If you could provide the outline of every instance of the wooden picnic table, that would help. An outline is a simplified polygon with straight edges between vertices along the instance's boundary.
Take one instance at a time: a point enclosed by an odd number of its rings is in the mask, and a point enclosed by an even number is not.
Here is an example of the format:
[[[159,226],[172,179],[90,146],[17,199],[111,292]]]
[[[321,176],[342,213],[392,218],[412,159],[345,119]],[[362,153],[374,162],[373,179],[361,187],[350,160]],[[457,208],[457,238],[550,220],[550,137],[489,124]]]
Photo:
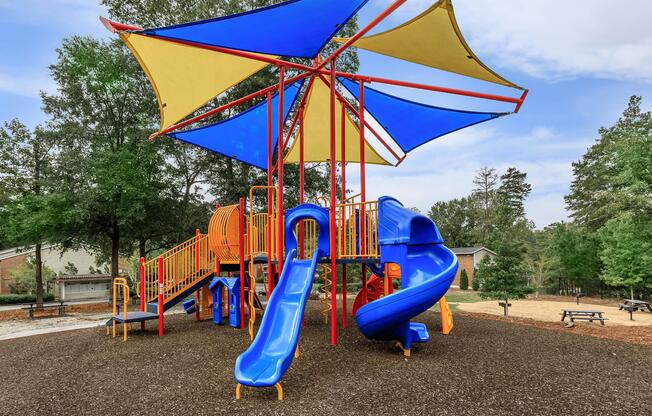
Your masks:
[[[620,310],[629,310],[627,311],[634,310],[646,311],[652,313],[652,306],[650,302],[638,300],[630,299],[625,299],[622,304],[618,305]]]
[[[56,304],[46,304],[40,307],[34,303],[31,303],[29,307],[22,308],[23,310],[27,310],[30,318],[34,320],[34,313],[41,311],[58,309],[58,316],[65,316],[65,309],[67,305],[63,302],[65,301],[61,301]]]
[[[604,321],[609,319],[603,317],[604,311],[592,310],[583,310],[561,309],[563,310],[561,321],[564,322],[567,316],[572,323],[576,320],[587,320],[590,322],[596,321],[600,321],[601,325],[605,325]]]

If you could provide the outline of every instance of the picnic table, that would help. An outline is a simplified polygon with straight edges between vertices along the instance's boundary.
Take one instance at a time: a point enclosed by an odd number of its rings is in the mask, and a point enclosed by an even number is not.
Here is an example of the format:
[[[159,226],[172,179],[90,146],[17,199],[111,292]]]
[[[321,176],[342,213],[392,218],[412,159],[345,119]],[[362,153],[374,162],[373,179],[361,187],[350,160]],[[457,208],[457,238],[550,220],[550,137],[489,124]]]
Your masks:
[[[630,299],[625,299],[622,304],[618,305],[620,310],[634,311],[638,310],[642,311],[646,311],[652,313],[652,306],[650,302],[638,300]]]
[[[28,314],[31,319],[34,319],[35,312],[39,312],[49,310],[58,310],[58,316],[65,316],[65,309],[67,305],[63,302],[65,301],[61,301],[55,304],[49,304],[38,307],[35,303],[31,303],[29,307],[23,307],[22,309],[28,311]]]
[[[600,321],[601,325],[605,325],[604,321],[609,319],[603,317],[604,311],[592,310],[581,310],[563,309],[561,321],[565,321],[565,318],[568,317],[570,321],[574,323],[575,320],[587,320],[591,322],[596,321]]]

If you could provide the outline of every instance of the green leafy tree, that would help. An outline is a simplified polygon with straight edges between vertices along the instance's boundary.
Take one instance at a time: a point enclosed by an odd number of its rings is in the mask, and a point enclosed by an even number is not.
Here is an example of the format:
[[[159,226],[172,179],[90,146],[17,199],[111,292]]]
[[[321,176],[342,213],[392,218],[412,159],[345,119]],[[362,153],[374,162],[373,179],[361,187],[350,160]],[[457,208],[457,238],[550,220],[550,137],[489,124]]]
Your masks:
[[[601,277],[606,283],[612,286],[622,286],[630,288],[630,296],[634,299],[634,291],[641,292],[652,289],[652,221],[648,218],[637,217],[627,213],[610,220],[599,232],[602,242],[600,253],[600,258],[604,266],[602,270]]]
[[[144,140],[155,125],[156,105],[144,75],[127,50],[119,41],[103,41],[87,37],[73,37],[65,40],[58,52],[57,62],[49,68],[58,88],[57,95],[43,95],[44,110],[50,116],[61,146],[58,156],[59,171],[59,189],[78,212],[76,225],[67,243],[71,245],[82,245],[100,253],[107,253],[111,259],[111,275],[117,275],[119,253],[131,254],[137,241],[147,238],[137,232],[174,229],[174,189],[162,169],[166,162],[158,144]]]
[[[478,273],[478,269],[474,268],[473,278],[471,282],[471,284],[472,290],[476,291],[480,290],[481,284],[480,276]]]
[[[484,298],[504,300],[504,315],[508,316],[508,305],[509,299],[522,299],[534,290],[529,284],[529,271],[524,261],[525,249],[523,244],[517,241],[510,239],[505,239],[497,249],[497,257],[491,261],[487,256],[480,263],[477,274],[483,283],[480,289],[480,296]]]
[[[56,141],[51,131],[38,127],[32,132],[18,120],[12,120],[0,128],[0,181],[7,197],[0,209],[0,227],[5,241],[14,245],[35,247],[35,268],[34,275],[36,302],[40,306],[43,302],[43,277],[41,251],[43,243],[47,241],[54,242],[59,241],[70,228],[71,220],[74,210],[56,188],[56,166],[54,159]]]
[[[466,269],[462,269],[460,273],[459,284],[459,288],[462,290],[468,290],[469,284],[468,273],[467,275]]]
[[[524,202],[531,192],[532,188],[530,184],[526,182],[527,174],[513,167],[509,167],[505,174],[500,176],[500,185],[497,190],[497,195],[501,205],[511,211],[512,215],[516,218],[525,218],[525,213]]]
[[[11,282],[10,287],[11,293],[18,294],[29,294],[33,295],[37,293],[37,271],[40,267],[43,282],[47,283],[54,279],[55,275],[54,271],[50,268],[44,265],[38,265],[34,258],[29,258],[26,262],[16,267],[10,274]]]
[[[477,230],[482,219],[480,212],[477,207],[475,200],[471,196],[447,201],[436,202],[430,209],[428,216],[435,222],[447,245],[451,247],[464,247],[476,245]]]

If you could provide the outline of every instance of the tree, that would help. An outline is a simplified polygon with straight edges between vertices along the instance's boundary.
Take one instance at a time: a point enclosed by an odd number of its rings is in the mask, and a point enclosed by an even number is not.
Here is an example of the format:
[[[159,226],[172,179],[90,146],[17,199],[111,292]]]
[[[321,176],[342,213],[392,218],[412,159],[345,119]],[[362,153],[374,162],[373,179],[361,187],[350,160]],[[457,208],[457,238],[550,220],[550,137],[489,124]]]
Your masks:
[[[524,202],[531,192],[532,186],[526,182],[527,174],[511,166],[500,178],[500,185],[497,190],[497,194],[501,205],[509,209],[515,218],[525,218]]]
[[[612,286],[624,286],[630,288],[630,296],[634,299],[634,291],[641,292],[652,289],[652,221],[648,218],[636,217],[630,214],[626,213],[609,221],[599,232],[602,242],[600,253],[600,258],[604,266],[600,277],[608,284]]]
[[[459,286],[460,290],[468,290],[469,285],[468,276],[466,269],[462,269],[460,273]]]
[[[521,299],[533,291],[528,281],[529,271],[524,261],[524,256],[525,250],[522,243],[509,239],[505,239],[497,249],[497,257],[492,260],[486,257],[481,261],[478,269],[477,276],[481,279],[482,283],[480,290],[480,296],[484,298],[504,300],[504,315],[508,316],[509,299]]]
[[[17,294],[36,294],[38,291],[38,282],[36,278],[39,265],[34,258],[29,258],[26,262],[16,267],[10,274],[12,281],[10,285],[11,292]],[[54,270],[42,264],[40,266],[41,270],[42,282],[49,283],[55,276]]]
[[[41,255],[42,244],[46,241],[56,242],[68,228],[73,210],[55,189],[54,138],[51,132],[39,126],[32,132],[18,120],[12,120],[0,128],[0,177],[7,199],[1,209],[0,227],[3,231],[3,238],[14,245],[34,246],[35,256],[34,276],[36,300],[38,307],[43,305],[43,273]]]
[[[596,231],[623,211],[636,211],[649,215],[652,210],[652,175],[647,168],[652,152],[652,113],[641,111],[641,97],[632,96],[622,116],[613,127],[599,129],[600,138],[579,161],[573,164],[574,179],[572,183],[570,192],[565,199],[572,216],[579,225],[591,231]]]
[[[58,161],[60,168],[59,189],[78,212],[76,225],[67,244],[85,246],[101,253],[110,253],[112,277],[118,274],[118,257],[120,253],[131,254],[136,240],[146,238],[135,231],[163,229],[162,222],[173,227],[176,220],[170,213],[175,205],[173,188],[162,168],[166,163],[159,144],[144,140],[155,125],[156,107],[153,94],[147,85],[146,78],[125,47],[118,41],[102,41],[87,37],[72,37],[64,41],[61,48],[57,50],[58,60],[49,70],[58,86],[58,95],[43,95],[44,111],[50,116],[61,146]]]
[[[494,196],[496,191],[496,187],[499,181],[496,169],[485,166],[476,172],[476,175],[473,180],[475,186],[473,190],[473,195],[477,197],[480,202],[483,213],[483,231],[488,232],[491,220]]]
[[[480,275],[478,275],[478,269],[476,268],[474,268],[473,278],[471,282],[471,284],[472,290],[477,291],[480,289],[481,285]]]
[[[477,228],[480,222],[480,215],[473,197],[465,197],[463,198],[437,202],[431,207],[428,216],[435,222],[447,245],[453,247],[464,247],[476,245]]]

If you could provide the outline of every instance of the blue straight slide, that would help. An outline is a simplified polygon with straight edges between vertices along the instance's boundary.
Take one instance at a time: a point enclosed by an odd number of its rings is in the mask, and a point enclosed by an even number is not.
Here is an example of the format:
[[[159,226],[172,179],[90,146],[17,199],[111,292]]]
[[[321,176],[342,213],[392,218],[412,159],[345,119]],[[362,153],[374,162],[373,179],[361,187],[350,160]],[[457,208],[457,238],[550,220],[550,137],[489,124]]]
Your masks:
[[[316,266],[321,255],[320,250],[316,250],[311,260],[296,259],[296,250],[292,250],[287,257],[278,286],[276,286],[270,298],[259,329],[254,340],[247,350],[237,358],[235,366],[235,378],[238,383],[254,387],[261,387],[272,386],[277,383],[289,367],[292,361],[298,342],[302,319],[306,303],[312,287]]]
[[[443,245],[443,240],[433,221],[404,207],[399,201],[390,197],[380,197],[378,204],[378,221],[379,225],[378,238],[382,263],[396,263],[400,265],[402,289],[363,306],[358,310],[355,316],[359,329],[367,338],[379,340],[399,340],[405,349],[410,349],[413,342],[426,342],[429,338],[425,325],[420,323],[410,323],[410,319],[422,313],[437,303],[450,287],[458,268],[458,262],[454,253]]]
[[[303,204],[285,212],[285,247],[288,253],[279,281],[270,297],[258,331],[254,340],[247,350],[238,357],[235,364],[235,378],[238,383],[254,387],[266,387],[275,385],[290,366],[298,343],[302,320],[307,300],[311,291],[317,265],[321,257],[329,255],[329,238],[328,234],[329,220],[328,210],[313,204]],[[297,240],[294,232],[297,221],[311,218],[317,222],[319,229],[317,247],[311,259],[296,259]]]

